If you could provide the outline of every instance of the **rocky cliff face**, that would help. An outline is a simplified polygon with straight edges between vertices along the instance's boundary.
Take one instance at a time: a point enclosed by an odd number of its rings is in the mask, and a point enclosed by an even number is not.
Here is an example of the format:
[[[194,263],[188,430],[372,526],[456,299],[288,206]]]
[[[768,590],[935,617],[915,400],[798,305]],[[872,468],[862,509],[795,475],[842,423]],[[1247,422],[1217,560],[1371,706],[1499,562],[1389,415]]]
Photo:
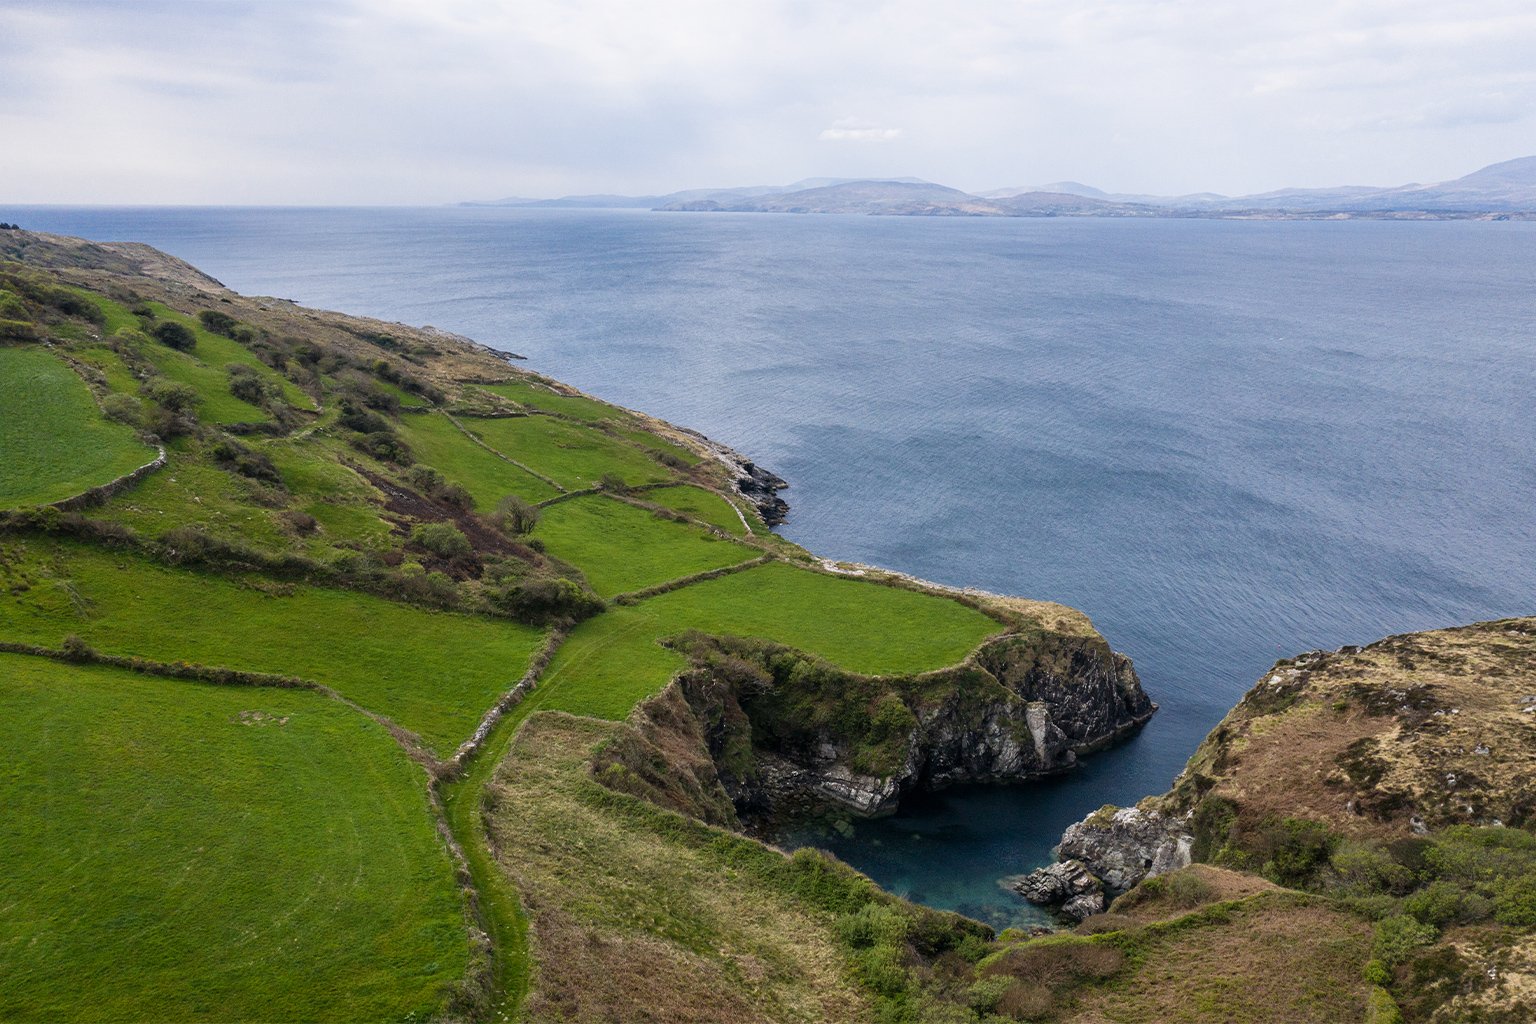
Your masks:
[[[864,815],[892,811],[905,792],[963,782],[1016,781],[1071,769],[1081,753],[1100,747],[1142,725],[1156,709],[1141,688],[1129,660],[1111,651],[1102,638],[1037,631],[1003,636],[957,668],[915,677],[863,677],[846,673],[791,650],[743,641],[699,640],[690,649],[696,665],[677,684],[696,716],[726,791],[743,814],[766,814],[795,802],[831,803]]]

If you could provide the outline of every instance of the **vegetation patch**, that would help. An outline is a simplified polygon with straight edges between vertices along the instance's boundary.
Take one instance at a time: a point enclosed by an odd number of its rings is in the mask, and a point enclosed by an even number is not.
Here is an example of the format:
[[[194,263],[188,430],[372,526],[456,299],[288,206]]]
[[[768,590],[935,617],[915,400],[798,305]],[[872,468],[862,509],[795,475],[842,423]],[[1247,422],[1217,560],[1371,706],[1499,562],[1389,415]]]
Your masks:
[[[534,533],[550,553],[580,568],[598,593],[604,597],[645,589],[674,579],[743,562],[758,556],[756,551],[709,534],[689,524],[672,521],[640,508],[598,494],[550,505],[543,510]]]
[[[681,588],[629,606],[618,607],[579,626],[557,653],[534,699],[541,706],[602,718],[623,719],[638,701],[661,689],[685,664],[683,656],[660,646],[659,640],[693,630],[707,634],[744,636],[773,641],[826,659],[841,669],[864,674],[913,674],[956,664],[1000,626],[987,616],[942,597],[826,575],[778,562]]]
[[[669,471],[643,451],[595,427],[578,425],[547,416],[520,416],[503,418],[476,418],[463,420],[464,425],[493,448],[571,490],[594,487],[606,476],[612,476],[631,486],[666,481]]]
[[[74,545],[29,541],[0,572],[12,586],[0,598],[0,638],[55,647],[72,634],[103,652],[300,676],[328,686],[415,732],[440,752],[449,752],[472,732],[481,715],[521,676],[542,634],[532,627],[484,617],[429,611],[354,592],[261,581],[259,577],[232,578],[163,567],[132,555],[101,552]]]
[[[441,1011],[470,959],[463,904],[446,851],[434,832],[422,778],[382,727],[330,699],[305,691],[212,687],[18,655],[0,655],[0,838],[7,866],[0,874],[0,1018],[56,1021],[344,1021],[421,1019]]]
[[[155,451],[136,438],[133,429],[104,419],[87,387],[65,363],[43,349],[0,346],[0,451],[0,508],[59,501],[106,483],[153,460]]]
[[[744,536],[747,531],[742,515],[732,503],[718,493],[691,485],[677,485],[670,487],[650,489],[638,496],[643,502],[659,505],[716,527],[735,536]]]
[[[534,502],[544,501],[560,493],[548,483],[494,453],[467,436],[443,414],[408,414],[402,418],[400,428],[416,459],[438,470],[447,478],[461,483],[472,494],[477,510],[490,513],[504,496],[514,494]]]
[[[483,390],[511,400],[523,406],[590,422],[630,420],[630,415],[617,407],[583,396],[566,394],[532,380],[508,382],[478,386]]]

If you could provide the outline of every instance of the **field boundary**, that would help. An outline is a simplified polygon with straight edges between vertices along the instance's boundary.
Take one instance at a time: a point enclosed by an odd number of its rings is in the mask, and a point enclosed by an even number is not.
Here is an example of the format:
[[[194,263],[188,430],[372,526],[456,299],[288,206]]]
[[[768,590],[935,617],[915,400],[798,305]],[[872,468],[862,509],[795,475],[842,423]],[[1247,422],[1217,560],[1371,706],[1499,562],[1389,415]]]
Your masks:
[[[99,505],[139,483],[143,478],[167,465],[168,455],[163,445],[157,445],[157,456],[149,462],[107,483],[90,488],[74,496],[50,503],[45,506],[65,511],[77,511]]]
[[[460,421],[444,409],[441,414],[446,418],[467,438],[477,445],[506,462],[520,469],[556,489],[562,495],[566,494],[567,490],[564,486],[517,460],[513,459],[487,443],[467,429]]]

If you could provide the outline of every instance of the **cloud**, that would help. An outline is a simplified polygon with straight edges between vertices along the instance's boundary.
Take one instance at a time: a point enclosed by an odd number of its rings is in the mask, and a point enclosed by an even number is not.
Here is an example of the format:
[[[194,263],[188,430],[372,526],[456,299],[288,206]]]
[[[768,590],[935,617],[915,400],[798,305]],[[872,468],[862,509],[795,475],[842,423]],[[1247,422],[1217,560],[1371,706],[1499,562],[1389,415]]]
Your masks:
[[[894,141],[902,136],[902,129],[882,127],[855,119],[842,119],[820,132],[817,139],[824,142],[861,142],[861,143]]]
[[[792,0],[518,0],[307,0],[306,4],[234,0],[0,0],[0,137],[26,143],[0,147],[0,203],[427,203],[479,197],[618,191],[649,194],[687,187],[782,183],[806,177],[920,177],[970,189],[1073,178],[1115,191],[1260,191],[1278,186],[1449,179],[1485,163],[1530,153],[1536,132],[1536,12],[1527,0],[1485,0],[1455,8],[1435,0],[1294,0],[1279,6],[1203,0],[952,0],[877,0],[852,6]]]

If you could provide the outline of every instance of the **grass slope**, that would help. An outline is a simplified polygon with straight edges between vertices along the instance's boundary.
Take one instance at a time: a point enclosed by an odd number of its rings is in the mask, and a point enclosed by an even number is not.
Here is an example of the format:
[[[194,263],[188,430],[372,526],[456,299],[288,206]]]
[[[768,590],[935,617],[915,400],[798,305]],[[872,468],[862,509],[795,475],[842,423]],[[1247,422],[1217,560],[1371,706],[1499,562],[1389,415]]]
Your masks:
[[[515,494],[533,502],[544,501],[560,493],[548,484],[476,443],[462,432],[444,414],[407,414],[401,418],[402,432],[416,461],[432,466],[449,480],[459,483],[469,491],[479,512],[491,512],[504,496]],[[469,426],[480,421],[468,421]]]
[[[807,906],[795,894],[789,863],[779,852],[604,790],[590,779],[586,765],[593,746],[616,732],[614,725],[543,713],[524,723],[490,790],[491,835],[503,869],[517,880],[531,917],[537,982],[524,1011],[529,1021],[639,1021],[696,1022],[861,1020],[871,1016],[866,998],[854,985],[833,936],[832,915]]]
[[[14,655],[0,655],[0,849],[0,1020],[70,1021],[390,1021],[432,1014],[467,966],[468,946],[452,865],[434,831],[420,774],[382,728],[334,701],[303,691],[213,687]]]
[[[690,485],[679,485],[646,491],[639,495],[642,500],[661,505],[717,527],[735,536],[745,536],[746,529],[741,516],[727,499],[712,491]]]
[[[357,593],[309,587],[273,587],[270,594],[231,578],[162,567],[134,556],[29,541],[27,557],[13,559],[0,584],[24,583],[28,590],[0,595],[0,639],[56,646],[73,633],[103,652],[295,675],[325,684],[418,734],[441,753],[448,753],[471,733],[486,709],[522,675],[541,634],[533,628],[502,620],[420,609]]]
[[[961,604],[939,597],[822,574],[778,562],[671,591],[631,606],[619,606],[577,627],[556,655],[531,699],[537,706],[615,720],[626,717],[636,702],[659,690],[683,665],[682,657],[657,645],[660,639],[689,630],[764,638],[819,655],[849,671],[871,674],[904,674],[936,669],[961,661],[982,639],[1002,629],[997,622]]]
[[[588,398],[561,394],[542,386],[529,382],[508,382],[499,384],[481,385],[482,389],[531,408],[592,422],[607,420],[630,420],[629,415],[616,407]]]
[[[555,504],[543,509],[534,535],[542,541],[550,553],[582,569],[595,590],[604,597],[647,588],[674,579],[743,562],[758,556],[756,550],[717,537],[688,524],[663,519],[651,512],[598,494]]]
[[[66,364],[41,348],[0,347],[0,508],[59,501],[125,474],[155,458],[154,450],[139,442],[130,428],[104,420],[86,386]]]
[[[668,480],[669,472],[643,452],[595,428],[580,426],[546,416],[525,416],[499,419],[477,418],[463,420],[464,425],[492,447],[572,490],[592,487],[606,474],[616,474],[629,486]]]

